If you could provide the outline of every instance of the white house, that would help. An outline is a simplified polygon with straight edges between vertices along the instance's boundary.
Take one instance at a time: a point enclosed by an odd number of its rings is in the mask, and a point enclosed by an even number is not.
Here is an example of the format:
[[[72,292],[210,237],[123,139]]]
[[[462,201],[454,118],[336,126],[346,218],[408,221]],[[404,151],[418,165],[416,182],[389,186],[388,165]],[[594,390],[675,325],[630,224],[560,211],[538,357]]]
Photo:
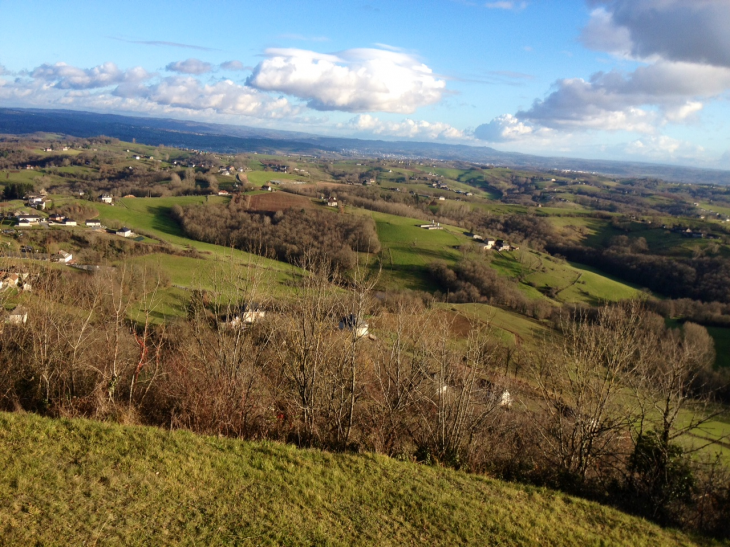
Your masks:
[[[127,238],[127,237],[131,237],[133,234],[132,230],[128,228],[124,227],[115,232],[116,235]]]
[[[61,250],[54,257],[54,261],[59,262],[65,263],[69,263],[72,259],[73,258],[72,254]]]
[[[482,248],[484,250],[489,250],[493,248],[496,242],[494,239],[488,238],[484,240],[483,239]]]
[[[27,310],[21,306],[17,306],[14,310],[10,312],[6,319],[6,323],[11,324],[18,325],[27,323],[28,314]]]
[[[268,185],[263,185],[261,188],[261,190],[272,192],[273,190],[272,186]]]
[[[494,245],[494,248],[498,251],[509,251],[512,249],[511,248],[510,244],[503,240],[497,240]]]
[[[5,289],[11,287],[17,287],[19,280],[19,274],[11,273],[4,276],[0,281],[0,289]]]
[[[101,227],[101,223],[99,220],[93,219],[89,219],[85,221],[85,226],[88,227]]]
[[[113,197],[109,194],[103,194],[100,199],[101,201],[105,203],[110,204],[113,202]]]
[[[339,323],[339,329],[342,330],[347,329],[355,332],[356,338],[361,338],[369,334],[369,324],[362,319],[357,318],[353,313],[348,316],[343,318]]]
[[[327,202],[327,206],[332,207],[337,207],[338,205],[337,199],[333,197],[330,197]]]
[[[77,222],[74,220],[67,218],[65,218],[62,223],[65,226],[77,226]]]
[[[19,215],[17,218],[19,227],[25,227],[35,225],[39,223],[41,217],[36,215]]]

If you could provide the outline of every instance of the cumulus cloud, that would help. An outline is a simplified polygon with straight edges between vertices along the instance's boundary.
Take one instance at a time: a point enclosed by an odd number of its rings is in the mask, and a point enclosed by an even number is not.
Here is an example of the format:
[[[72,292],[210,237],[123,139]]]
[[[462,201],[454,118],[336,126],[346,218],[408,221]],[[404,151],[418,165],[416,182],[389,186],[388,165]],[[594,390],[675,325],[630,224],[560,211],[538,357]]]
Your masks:
[[[351,112],[381,112],[412,113],[420,107],[440,102],[446,86],[445,81],[436,77],[430,68],[410,55],[399,52],[376,49],[354,49],[335,54],[324,54],[298,49],[268,49],[266,53],[267,58],[256,66],[246,84],[261,90],[282,92],[306,100],[309,107],[318,110],[337,110]]]
[[[169,71],[185,74],[189,74],[198,75],[208,73],[212,71],[212,64],[193,58],[186,59],[188,60],[169,63],[165,68]]]
[[[617,71],[595,73],[588,81],[579,78],[559,80],[555,85],[555,90],[544,99],[535,101],[530,109],[516,113],[517,118],[553,128],[624,130],[650,133],[656,130],[657,126],[669,122],[681,122],[689,119],[704,107],[700,99],[714,98],[730,87],[730,69],[689,63],[660,61],[652,65],[644,66],[628,74]]]
[[[106,87],[127,82],[141,82],[154,76],[139,66],[126,71],[122,70],[113,62],[108,62],[90,69],[82,69],[60,62],[55,64],[43,64],[31,72],[31,77],[37,80],[42,80],[60,89],[89,89]]]
[[[730,0],[586,0],[595,8],[581,35],[581,40],[587,47],[640,63],[638,68],[630,72],[615,70],[595,73],[588,78],[567,78],[556,81],[547,96],[534,101],[531,106],[510,116],[502,116],[478,127],[475,136],[493,142],[513,142],[533,139],[540,129],[558,130],[566,133],[583,130],[639,132],[647,135],[625,149],[637,155],[643,149],[667,156],[675,143],[657,136],[666,124],[695,122],[707,103],[718,99],[730,90]]]
[[[141,69],[123,71],[111,63],[92,69],[81,69],[60,63],[56,65],[42,65],[24,77],[11,80],[0,78],[0,100],[18,105],[55,107],[60,106],[73,108],[174,114],[178,113],[233,117],[244,116],[275,119],[296,116],[302,109],[282,97],[274,97],[267,93],[226,80],[205,84],[193,76],[175,76],[149,81],[151,75]]]
[[[231,60],[233,61],[228,61],[221,64],[220,68],[224,70],[237,71],[242,71],[248,69],[241,61],[235,60]]]
[[[667,60],[730,67],[730,2],[723,0],[592,0],[601,6],[592,12],[591,20],[582,33],[581,39],[586,46],[597,50],[623,54],[627,53],[637,58],[647,59],[655,56]]]
[[[247,87],[236,84],[228,79],[212,84],[204,84],[192,77],[169,77],[152,86],[121,86],[113,93],[117,96],[128,98],[142,98],[157,104],[194,110],[209,110],[221,114],[229,114],[277,118],[293,114],[297,110],[284,98],[275,98]]]
[[[478,126],[474,131],[474,136],[481,140],[494,143],[500,143],[521,140],[535,133],[535,128],[519,120],[509,113],[495,118],[491,122]]]
[[[361,114],[351,119],[348,123],[349,128],[377,135],[410,138],[421,138],[431,140],[468,140],[470,136],[448,124],[439,122],[416,121],[411,119],[407,119],[397,122],[383,120],[368,114]]]

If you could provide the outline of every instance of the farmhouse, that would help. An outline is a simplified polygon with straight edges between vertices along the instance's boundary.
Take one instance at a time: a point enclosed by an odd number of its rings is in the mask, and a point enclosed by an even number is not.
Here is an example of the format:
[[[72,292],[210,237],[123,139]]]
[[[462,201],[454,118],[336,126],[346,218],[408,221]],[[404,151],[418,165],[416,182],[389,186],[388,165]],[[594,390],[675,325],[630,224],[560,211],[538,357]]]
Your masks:
[[[482,246],[482,250],[488,250],[492,249],[495,245],[496,241],[494,239],[488,238],[484,240],[483,241]]]
[[[327,202],[327,206],[332,207],[337,207],[338,205],[337,199],[333,197],[330,197]]]
[[[369,335],[369,327],[368,323],[352,314],[351,314],[341,319],[339,323],[339,329],[342,330],[347,329],[355,332],[356,337],[359,338]]]
[[[34,215],[19,215],[17,217],[18,223],[18,227],[26,227],[38,224],[41,218],[40,216]]]
[[[112,195],[108,194],[104,194],[100,197],[100,201],[101,201],[104,203],[110,204],[113,202],[113,198]]]
[[[273,187],[267,184],[268,185],[263,185],[261,188],[261,190],[265,191],[269,191],[269,192],[273,191]]]
[[[512,249],[511,248],[510,244],[503,240],[497,240],[494,244],[494,246],[495,250],[500,251],[509,251]]]
[[[266,316],[266,311],[262,309],[258,304],[248,304],[241,307],[236,315],[226,323],[224,321],[224,325],[232,329],[241,328],[246,328]]]
[[[55,222],[59,223],[63,222],[65,218],[63,215],[56,213],[49,215],[48,220],[51,222]]]
[[[72,260],[73,256],[72,254],[64,251],[60,250],[57,254],[53,256],[52,260],[57,262],[68,263]]]
[[[25,200],[29,206],[33,206],[36,204],[42,203],[45,201],[43,196],[42,195],[34,194],[29,194],[25,196]]]
[[[64,218],[62,222],[63,225],[66,226],[77,226],[77,222],[74,220],[68,218]]]
[[[115,232],[116,235],[127,238],[132,236],[134,235],[131,229],[124,227]]]
[[[8,273],[3,276],[5,277],[0,277],[0,289],[6,289],[10,287],[17,287],[20,277],[17,273]]]
[[[18,306],[12,311],[8,314],[5,323],[17,325],[24,324],[27,322],[28,314],[27,310],[23,306]]]
[[[101,223],[99,220],[95,219],[89,219],[85,221],[85,226],[87,227],[91,227],[95,228],[97,227],[101,227]]]
[[[227,191],[225,190],[221,190],[216,193],[220,196],[228,196],[231,194]]]
[[[433,221],[429,224],[425,224],[418,226],[421,228],[428,230],[441,230],[444,228],[440,226],[440,223],[435,223],[437,222]]]

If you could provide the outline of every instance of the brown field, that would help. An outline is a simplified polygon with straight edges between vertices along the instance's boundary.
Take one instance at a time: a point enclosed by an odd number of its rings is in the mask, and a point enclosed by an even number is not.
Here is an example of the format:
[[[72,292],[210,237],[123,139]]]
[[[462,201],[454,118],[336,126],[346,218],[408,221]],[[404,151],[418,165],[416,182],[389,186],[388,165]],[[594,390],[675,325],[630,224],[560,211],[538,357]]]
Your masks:
[[[314,203],[308,198],[280,191],[263,194],[251,195],[250,210],[258,212],[270,212],[283,211],[290,208],[307,209],[311,209],[316,207]]]

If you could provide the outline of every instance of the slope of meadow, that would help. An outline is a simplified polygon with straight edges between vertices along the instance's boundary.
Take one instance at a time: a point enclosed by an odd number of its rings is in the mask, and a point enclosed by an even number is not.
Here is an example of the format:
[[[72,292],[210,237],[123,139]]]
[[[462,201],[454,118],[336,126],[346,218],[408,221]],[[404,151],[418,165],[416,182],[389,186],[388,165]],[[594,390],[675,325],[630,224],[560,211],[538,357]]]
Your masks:
[[[0,536],[2,545],[194,545],[650,545],[695,545],[689,536],[667,530],[615,510],[549,490],[519,486],[446,469],[407,463],[369,454],[331,454],[274,443],[250,443],[142,427],[122,426],[83,420],[56,420],[21,414],[0,414]]]

